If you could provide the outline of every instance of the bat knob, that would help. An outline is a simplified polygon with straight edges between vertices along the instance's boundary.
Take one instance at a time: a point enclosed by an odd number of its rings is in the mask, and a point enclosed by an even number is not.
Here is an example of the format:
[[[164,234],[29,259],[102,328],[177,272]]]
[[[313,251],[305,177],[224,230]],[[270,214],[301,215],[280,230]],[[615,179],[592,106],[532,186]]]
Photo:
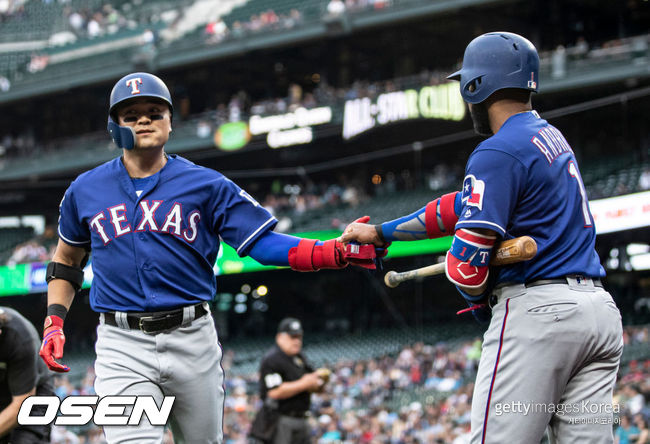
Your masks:
[[[384,281],[387,286],[391,288],[394,288],[398,286],[400,282],[395,279],[395,277],[397,274],[397,272],[390,270],[392,271],[387,272],[384,278]]]

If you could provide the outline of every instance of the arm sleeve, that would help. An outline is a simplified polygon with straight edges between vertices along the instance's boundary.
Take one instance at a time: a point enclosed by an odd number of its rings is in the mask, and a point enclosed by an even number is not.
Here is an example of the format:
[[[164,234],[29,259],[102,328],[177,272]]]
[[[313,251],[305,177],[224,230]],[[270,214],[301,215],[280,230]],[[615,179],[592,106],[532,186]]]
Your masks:
[[[261,264],[266,265],[289,266],[288,253],[291,248],[297,247],[302,238],[270,231],[264,231],[254,242],[248,254],[251,257]]]
[[[411,214],[391,221],[385,222],[381,224],[382,235],[385,241],[389,242],[396,241],[403,241],[427,239],[426,218],[425,219],[426,206]],[[462,209],[461,193],[457,193],[454,200],[454,211],[457,217]]]
[[[260,380],[262,393],[265,393],[281,385],[284,381],[282,374],[283,372],[274,367],[271,363],[266,360],[265,359],[262,363],[260,370]]]
[[[10,362],[8,362],[7,374],[7,378],[9,390],[12,396],[22,395],[33,389],[36,385],[38,376],[37,369],[37,358],[34,352],[34,347],[30,341],[16,341]]]
[[[231,181],[222,177],[217,183],[218,188],[215,192],[214,205],[212,209],[214,225],[213,229],[226,243],[236,249],[239,256],[246,256],[256,239],[266,232],[272,230],[278,222],[275,218],[246,192]]]
[[[60,212],[59,219],[58,233],[60,238],[66,243],[72,246],[79,247],[87,246],[90,242],[90,232],[88,227],[80,218],[75,197],[74,190],[74,181],[67,190],[60,204],[59,211]]]
[[[465,228],[483,228],[491,230],[501,236],[505,234],[520,195],[525,185],[526,177],[526,167],[514,157],[502,151],[490,149],[474,151],[468,162],[462,190],[462,207],[456,229]]]

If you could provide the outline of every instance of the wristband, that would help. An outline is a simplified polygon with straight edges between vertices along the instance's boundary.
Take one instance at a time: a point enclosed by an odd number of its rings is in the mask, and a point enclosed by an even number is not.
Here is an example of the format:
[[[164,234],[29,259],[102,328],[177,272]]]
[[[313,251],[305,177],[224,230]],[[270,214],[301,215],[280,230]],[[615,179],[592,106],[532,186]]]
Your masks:
[[[52,304],[47,306],[47,316],[56,316],[60,317],[64,322],[66,316],[68,312],[68,308],[67,310],[66,307],[61,304]]]

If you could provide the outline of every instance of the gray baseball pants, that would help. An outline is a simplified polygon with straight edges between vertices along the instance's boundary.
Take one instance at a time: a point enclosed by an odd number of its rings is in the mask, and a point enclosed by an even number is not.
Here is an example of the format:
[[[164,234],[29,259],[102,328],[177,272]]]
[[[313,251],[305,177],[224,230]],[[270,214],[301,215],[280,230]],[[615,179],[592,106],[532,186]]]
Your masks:
[[[95,390],[100,397],[111,395],[152,395],[160,408],[164,396],[176,396],[171,413],[170,424],[176,443],[208,444],[221,443],[223,439],[224,375],[221,365],[222,352],[218,343],[216,329],[209,313],[186,326],[182,326],[170,332],[148,335],[139,330],[124,329],[104,324],[101,316],[97,332],[95,373],[96,371]],[[144,444],[162,443],[164,426],[152,426],[144,415],[140,426],[104,426],[104,433],[109,444],[123,443]]]
[[[485,334],[472,403],[472,422],[471,443],[539,443],[548,424],[556,444],[577,443],[613,443],[613,414],[612,395],[623,346],[621,316],[611,296],[603,289],[594,285],[592,279],[567,279],[567,284],[542,285],[526,288],[523,284],[504,287],[493,291],[493,314],[490,325]]]

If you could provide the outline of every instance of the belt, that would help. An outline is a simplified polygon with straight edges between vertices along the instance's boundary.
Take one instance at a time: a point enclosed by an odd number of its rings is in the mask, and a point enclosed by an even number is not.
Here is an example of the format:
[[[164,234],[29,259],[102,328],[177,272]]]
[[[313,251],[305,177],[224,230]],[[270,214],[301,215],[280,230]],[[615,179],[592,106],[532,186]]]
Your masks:
[[[576,285],[592,283],[594,287],[604,288],[602,281],[598,278],[589,278],[578,275],[569,275],[561,278],[545,279],[541,279],[524,283],[523,285],[527,288],[546,285]],[[488,303],[491,308],[495,306],[502,298],[503,294],[492,293],[488,299]],[[495,287],[495,291],[511,285],[520,285],[522,284],[510,283],[500,283]]]
[[[582,276],[570,275],[562,278],[548,279],[543,279],[537,280],[530,282],[524,284],[526,288],[544,285],[561,284],[568,285],[574,283],[579,285],[583,282],[587,281],[591,281],[595,287],[604,288],[602,281],[598,278],[589,278]]]
[[[291,411],[289,412],[280,412],[280,415],[295,418],[303,419],[308,417],[309,416],[309,412],[303,412]]]
[[[184,308],[180,308],[175,310],[146,313],[126,313],[126,322],[130,329],[140,330],[147,334],[154,335],[166,331],[174,330],[183,324]],[[194,305],[194,317],[187,322],[191,322],[207,314],[208,312],[203,303]],[[117,321],[115,312],[108,312],[103,314],[105,324],[113,326],[120,327]]]

